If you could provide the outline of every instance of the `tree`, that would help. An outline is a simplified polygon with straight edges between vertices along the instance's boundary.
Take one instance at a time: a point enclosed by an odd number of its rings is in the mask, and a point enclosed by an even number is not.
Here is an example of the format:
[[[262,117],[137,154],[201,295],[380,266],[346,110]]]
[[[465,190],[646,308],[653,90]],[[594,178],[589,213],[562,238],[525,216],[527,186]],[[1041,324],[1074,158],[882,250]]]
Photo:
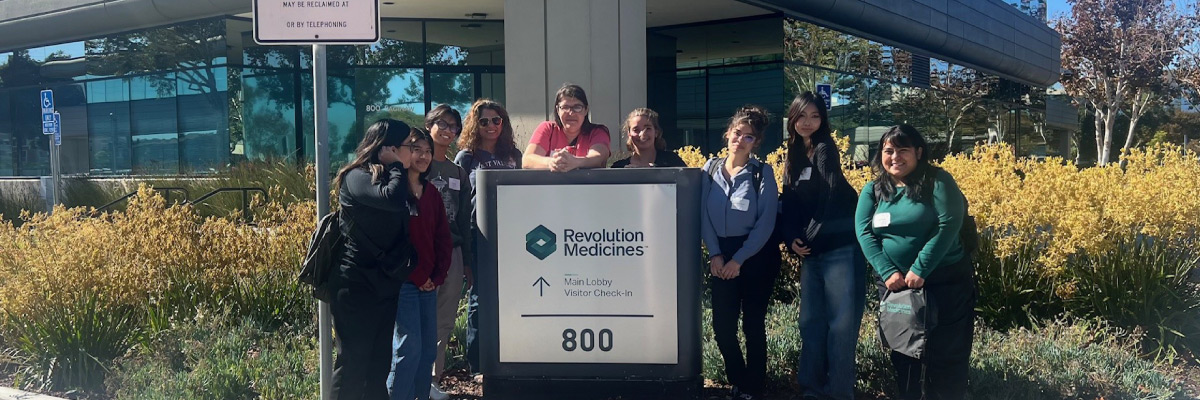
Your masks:
[[[1174,70],[1181,63],[1182,49],[1195,43],[1196,17],[1183,15],[1167,0],[1069,0],[1072,6],[1071,13],[1054,24],[1062,37],[1062,65],[1064,72],[1061,81],[1066,91],[1095,114],[1095,128],[1098,166],[1109,163],[1118,114],[1127,113],[1130,120],[1129,129],[1123,149],[1130,148],[1140,118],[1149,110],[1162,104],[1178,93]]]

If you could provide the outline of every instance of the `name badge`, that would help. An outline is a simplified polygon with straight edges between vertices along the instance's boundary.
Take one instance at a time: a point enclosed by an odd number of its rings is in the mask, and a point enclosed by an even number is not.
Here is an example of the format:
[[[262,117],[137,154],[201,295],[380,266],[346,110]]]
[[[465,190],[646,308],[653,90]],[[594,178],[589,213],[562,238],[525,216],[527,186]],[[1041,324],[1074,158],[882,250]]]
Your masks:
[[[813,167],[805,167],[798,175],[797,180],[808,180],[811,178],[812,168]]]
[[[448,185],[451,190],[460,190],[461,186],[460,180],[456,178],[449,178],[448,181]]]
[[[873,220],[873,228],[884,228],[890,226],[891,221],[891,217],[890,213],[878,213],[874,215]]]
[[[734,210],[739,211],[748,211],[750,203],[748,199],[744,198],[735,198],[731,200],[731,202]]]

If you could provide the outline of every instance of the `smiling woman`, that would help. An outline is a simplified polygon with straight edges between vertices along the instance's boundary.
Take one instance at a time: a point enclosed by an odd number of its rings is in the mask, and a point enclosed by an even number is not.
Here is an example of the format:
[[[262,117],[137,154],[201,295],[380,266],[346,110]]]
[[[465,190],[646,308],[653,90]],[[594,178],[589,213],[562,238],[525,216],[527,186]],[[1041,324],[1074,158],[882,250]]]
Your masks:
[[[609,130],[604,125],[594,124],[590,121],[587,97],[580,85],[566,84],[557,91],[555,102],[555,122],[546,121],[540,124],[535,130],[524,154],[522,165],[527,169],[547,169],[558,172],[565,172],[582,168],[602,168],[610,154]]]

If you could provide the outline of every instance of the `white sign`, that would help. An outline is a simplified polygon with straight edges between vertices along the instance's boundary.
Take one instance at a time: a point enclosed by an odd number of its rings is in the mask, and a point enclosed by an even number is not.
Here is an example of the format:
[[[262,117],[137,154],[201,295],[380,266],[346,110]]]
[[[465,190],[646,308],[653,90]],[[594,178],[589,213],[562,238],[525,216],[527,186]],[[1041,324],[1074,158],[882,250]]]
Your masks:
[[[380,37],[379,0],[254,0],[254,31],[256,43],[265,44],[300,44],[323,43],[363,44],[377,42]]]
[[[677,239],[676,184],[631,184],[625,185],[530,186],[524,185],[501,185],[497,187],[497,246],[499,361],[503,363],[597,363],[674,364],[678,363]],[[615,213],[611,205],[621,205]]]

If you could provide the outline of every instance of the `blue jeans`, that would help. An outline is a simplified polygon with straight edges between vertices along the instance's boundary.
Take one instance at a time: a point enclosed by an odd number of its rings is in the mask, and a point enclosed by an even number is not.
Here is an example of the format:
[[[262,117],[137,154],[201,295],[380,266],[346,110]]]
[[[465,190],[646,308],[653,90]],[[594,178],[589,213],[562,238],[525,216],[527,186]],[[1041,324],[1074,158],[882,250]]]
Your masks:
[[[393,336],[392,355],[392,368],[387,381],[391,400],[428,400],[432,381],[431,371],[437,354],[436,291],[422,292],[412,282],[405,282],[400,290]]]
[[[801,301],[799,326],[803,345],[799,362],[798,381],[804,393],[836,399],[854,399],[856,376],[855,355],[858,335],[865,304],[865,288],[866,270],[865,259],[857,244],[842,247],[803,259],[801,275]]]

